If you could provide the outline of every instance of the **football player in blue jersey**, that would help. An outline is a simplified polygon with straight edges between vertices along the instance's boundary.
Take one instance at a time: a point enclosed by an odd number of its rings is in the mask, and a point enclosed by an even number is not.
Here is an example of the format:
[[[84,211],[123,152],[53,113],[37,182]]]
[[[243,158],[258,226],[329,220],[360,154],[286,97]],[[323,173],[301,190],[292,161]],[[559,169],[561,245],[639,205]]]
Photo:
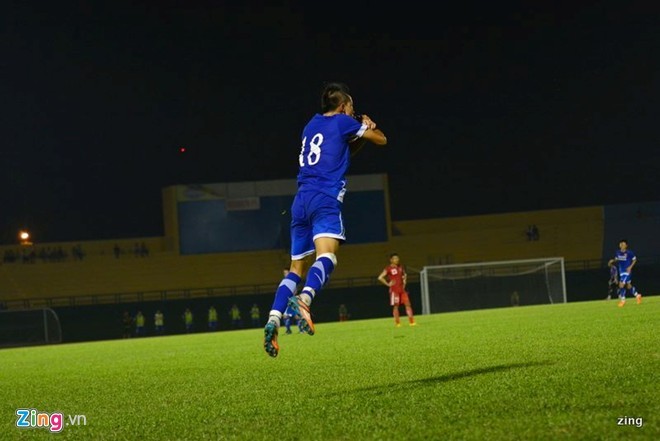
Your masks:
[[[638,304],[641,303],[641,293],[638,293],[632,283],[631,273],[633,268],[637,262],[637,258],[634,252],[628,248],[628,242],[625,238],[619,241],[619,249],[615,254],[614,258],[607,263],[611,265],[616,264],[619,274],[619,288],[618,292],[619,296],[619,301],[618,306],[622,308],[625,304],[627,291],[634,295]]]
[[[286,334],[292,334],[291,327],[294,323],[298,328],[300,333],[305,333],[300,320],[300,316],[296,315],[290,308],[287,308],[283,314],[282,320],[284,325],[286,329]]]
[[[287,308],[300,317],[300,325],[305,333],[313,336],[315,329],[310,310],[312,301],[326,283],[337,264],[337,253],[340,246],[346,239],[342,217],[342,206],[347,187],[345,175],[349,167],[352,151],[361,148],[367,141],[380,146],[388,144],[385,135],[367,115],[355,115],[353,99],[344,83],[329,83],[324,86],[321,96],[321,112],[314,115],[305,126],[301,135],[301,148],[298,156],[299,168],[297,177],[298,189],[291,207],[291,261],[290,270],[277,287],[274,300],[264,332],[264,349],[272,358],[279,354],[278,331],[284,313]],[[306,278],[300,293],[296,295],[296,288],[306,274]]]

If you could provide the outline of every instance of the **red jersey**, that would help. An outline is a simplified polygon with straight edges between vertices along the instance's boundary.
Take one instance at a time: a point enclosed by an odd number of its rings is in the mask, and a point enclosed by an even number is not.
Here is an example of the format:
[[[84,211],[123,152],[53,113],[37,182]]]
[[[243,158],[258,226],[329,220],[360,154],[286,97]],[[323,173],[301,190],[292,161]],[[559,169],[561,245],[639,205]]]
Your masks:
[[[394,281],[394,284],[390,288],[391,292],[401,293],[405,291],[403,280],[406,273],[405,268],[401,265],[395,266],[389,265],[385,268],[386,274],[386,279],[389,281]]]

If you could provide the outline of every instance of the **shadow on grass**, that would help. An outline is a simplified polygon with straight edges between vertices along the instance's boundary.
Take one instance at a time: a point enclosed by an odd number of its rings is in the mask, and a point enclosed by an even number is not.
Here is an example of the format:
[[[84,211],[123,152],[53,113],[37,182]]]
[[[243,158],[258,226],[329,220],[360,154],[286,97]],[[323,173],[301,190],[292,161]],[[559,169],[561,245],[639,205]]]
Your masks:
[[[327,394],[323,396],[343,395],[349,393],[377,392],[379,391],[433,385],[476,376],[485,374],[502,372],[517,369],[539,366],[546,366],[554,364],[554,362],[548,361],[539,361],[537,362],[515,363],[491,366],[459,372],[456,372],[438,376],[420,379],[367,387],[352,389],[349,391],[340,391]]]

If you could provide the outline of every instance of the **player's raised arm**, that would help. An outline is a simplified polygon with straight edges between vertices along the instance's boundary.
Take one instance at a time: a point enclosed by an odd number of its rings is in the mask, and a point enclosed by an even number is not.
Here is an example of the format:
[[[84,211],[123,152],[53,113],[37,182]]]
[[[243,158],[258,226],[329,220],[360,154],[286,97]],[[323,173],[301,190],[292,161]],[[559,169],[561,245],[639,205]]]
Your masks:
[[[387,145],[387,139],[384,133],[379,129],[377,127],[376,123],[367,115],[361,115],[362,123],[366,125],[367,129],[361,137],[377,145]]]
[[[372,129],[367,128],[363,135],[355,139],[349,143],[350,152],[352,156],[356,155],[364,146],[368,141],[380,146],[383,146],[387,144],[387,138],[381,130],[376,128]]]
[[[377,128],[373,129],[367,129],[362,137],[371,142],[377,145],[383,146],[387,144],[387,139],[384,133],[380,129]]]

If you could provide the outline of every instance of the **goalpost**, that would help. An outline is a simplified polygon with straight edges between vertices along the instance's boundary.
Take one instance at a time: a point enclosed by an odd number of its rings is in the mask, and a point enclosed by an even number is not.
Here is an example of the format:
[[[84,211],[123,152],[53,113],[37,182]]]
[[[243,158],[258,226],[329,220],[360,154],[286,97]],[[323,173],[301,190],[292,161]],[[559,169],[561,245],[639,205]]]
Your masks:
[[[62,333],[59,318],[54,310],[47,308],[40,309],[12,310],[0,311],[0,347],[22,346],[61,343],[62,339]]]
[[[425,266],[420,272],[420,280],[422,304],[422,314],[429,314],[453,311],[511,306],[541,304],[566,303],[566,288],[564,258],[560,257],[487,262],[461,264]]]

